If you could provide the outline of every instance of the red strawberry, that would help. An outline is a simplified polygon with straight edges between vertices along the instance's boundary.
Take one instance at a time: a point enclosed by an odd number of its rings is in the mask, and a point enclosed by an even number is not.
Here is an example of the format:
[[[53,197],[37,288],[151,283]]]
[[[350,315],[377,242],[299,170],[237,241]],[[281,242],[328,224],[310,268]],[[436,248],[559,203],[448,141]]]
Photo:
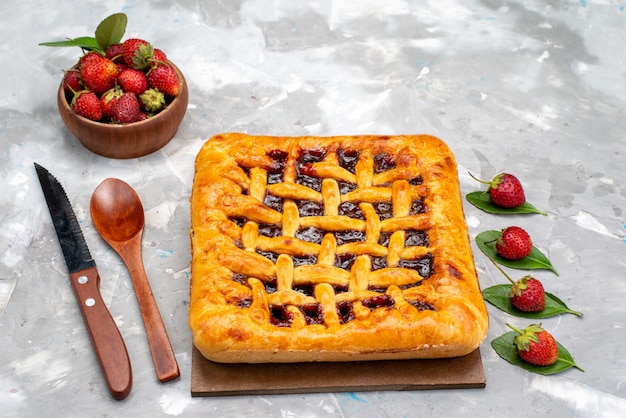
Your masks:
[[[157,61],[162,64],[167,62],[167,56],[161,49],[155,48],[154,49],[153,61]]]
[[[487,190],[493,203],[498,206],[506,208],[515,208],[525,203],[525,194],[522,186],[519,180],[513,175],[506,173],[501,173],[495,176],[490,182],[477,179],[477,178],[470,174],[476,181],[489,185]]]
[[[91,120],[98,121],[102,118],[102,109],[98,98],[95,93],[87,90],[81,90],[75,94],[70,105],[75,112],[77,114]]]
[[[81,75],[84,85],[90,90],[97,94],[101,94],[114,87],[118,74],[118,69],[116,64],[108,58],[101,58],[103,59],[89,61],[81,67]]]
[[[130,91],[122,94],[117,100],[112,110],[112,121],[120,123],[130,123],[138,121],[140,117],[140,109],[138,100],[136,95]]]
[[[143,69],[149,66],[154,54],[154,50],[151,44],[142,39],[132,38],[123,42],[122,46],[125,63],[131,67],[137,69]]]
[[[510,208],[521,206],[525,201],[525,194],[522,186],[519,180],[514,175],[503,173],[494,177],[489,188],[489,192],[492,202],[500,207]]]
[[[151,68],[155,68],[159,65],[163,64],[167,64],[167,57],[165,53],[161,50],[157,48],[154,48],[154,52],[153,57],[150,63],[151,67]]]
[[[554,364],[558,360],[559,348],[553,336],[539,325],[533,324],[522,330],[517,329],[509,324],[506,325],[515,331],[519,334],[514,340],[518,353],[523,360],[531,364],[541,366],[546,366]]]
[[[148,82],[146,76],[142,71],[132,68],[128,68],[120,73],[118,76],[117,81],[119,85],[124,91],[128,92],[132,92],[139,96],[148,88]]]
[[[131,67],[122,62],[117,62],[116,64],[118,68],[118,75],[123,71]]]
[[[492,260],[492,262],[498,269],[512,284],[509,297],[513,306],[519,310],[525,312],[541,312],[545,307],[545,291],[543,286],[540,281],[528,275],[523,277],[516,281],[509,277],[500,266]]]
[[[84,89],[81,78],[79,70],[72,69],[64,72],[63,87],[65,92],[72,95],[77,92]]]
[[[98,61],[104,57],[102,54],[96,51],[90,51],[85,54],[79,59],[78,66],[79,69],[88,64],[94,61]]]
[[[159,65],[155,68],[151,69],[148,75],[148,80],[150,87],[157,89],[168,96],[175,97],[180,93],[180,83],[175,70],[171,65]]]
[[[117,64],[124,62],[124,58],[122,44],[113,44],[108,47],[105,52],[106,57],[110,59]]]
[[[529,255],[533,248],[532,241],[528,233],[522,228],[515,226],[511,226],[502,230],[501,235],[496,239],[495,247],[497,254],[506,259],[511,260],[519,260]]]
[[[538,280],[530,276],[525,276],[520,279],[512,286],[510,296],[513,306],[518,309],[525,312],[541,312],[545,307],[545,291],[542,283]]]
[[[122,95],[122,91],[118,87],[114,87],[106,92],[100,97],[100,101],[104,117],[111,119],[113,114],[113,108],[118,98]]]

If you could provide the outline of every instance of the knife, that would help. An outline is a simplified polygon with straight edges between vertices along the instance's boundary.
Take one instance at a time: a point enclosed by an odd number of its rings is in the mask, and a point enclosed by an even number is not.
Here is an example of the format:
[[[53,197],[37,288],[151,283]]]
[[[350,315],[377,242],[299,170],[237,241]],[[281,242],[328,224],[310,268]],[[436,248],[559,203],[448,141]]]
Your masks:
[[[80,309],[108,387],[109,391],[114,399],[121,400],[126,398],[130,392],[132,385],[132,372],[129,358],[125,343],[119,330],[101,296],[99,288],[100,279],[95,262],[90,254],[88,247],[71,205],[63,188],[57,179],[47,170],[39,164],[34,163],[37,174],[43,191],[69,272],[70,280],[77,298]]]

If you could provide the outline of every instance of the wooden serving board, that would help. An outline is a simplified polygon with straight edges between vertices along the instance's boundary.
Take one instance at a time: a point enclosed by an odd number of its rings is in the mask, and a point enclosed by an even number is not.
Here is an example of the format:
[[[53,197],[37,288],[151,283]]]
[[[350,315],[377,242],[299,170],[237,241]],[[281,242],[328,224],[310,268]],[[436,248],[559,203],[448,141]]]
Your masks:
[[[216,363],[205,359],[197,349],[193,346],[191,378],[191,397],[311,393],[391,390],[397,391],[471,388],[485,388],[486,380],[479,348],[466,356],[450,359],[375,361],[332,363],[260,364],[226,364]]]

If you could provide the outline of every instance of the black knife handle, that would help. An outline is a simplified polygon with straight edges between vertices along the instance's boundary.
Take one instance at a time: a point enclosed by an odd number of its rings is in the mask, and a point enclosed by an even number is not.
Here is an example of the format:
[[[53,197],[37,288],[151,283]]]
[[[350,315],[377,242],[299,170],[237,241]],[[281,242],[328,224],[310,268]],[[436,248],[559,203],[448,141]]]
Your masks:
[[[125,399],[131,391],[132,383],[132,373],[130,361],[124,340],[117,326],[101,296],[99,288],[100,278],[96,268],[92,267],[69,275],[86,325],[111,395],[118,400]]]

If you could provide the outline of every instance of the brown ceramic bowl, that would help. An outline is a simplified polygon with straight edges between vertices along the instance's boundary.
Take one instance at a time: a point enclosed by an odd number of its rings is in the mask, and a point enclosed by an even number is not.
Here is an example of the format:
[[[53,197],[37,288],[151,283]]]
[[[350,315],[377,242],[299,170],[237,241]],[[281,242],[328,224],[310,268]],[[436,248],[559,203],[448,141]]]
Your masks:
[[[58,107],[61,118],[70,132],[88,149],[95,153],[109,158],[126,159],[144,156],[157,151],[172,140],[186,112],[188,103],[188,90],[185,79],[179,69],[175,65],[174,67],[181,82],[181,89],[179,95],[162,111],[156,115],[143,121],[127,124],[119,124],[96,122],[77,115],[70,107],[61,83],[58,93]]]

